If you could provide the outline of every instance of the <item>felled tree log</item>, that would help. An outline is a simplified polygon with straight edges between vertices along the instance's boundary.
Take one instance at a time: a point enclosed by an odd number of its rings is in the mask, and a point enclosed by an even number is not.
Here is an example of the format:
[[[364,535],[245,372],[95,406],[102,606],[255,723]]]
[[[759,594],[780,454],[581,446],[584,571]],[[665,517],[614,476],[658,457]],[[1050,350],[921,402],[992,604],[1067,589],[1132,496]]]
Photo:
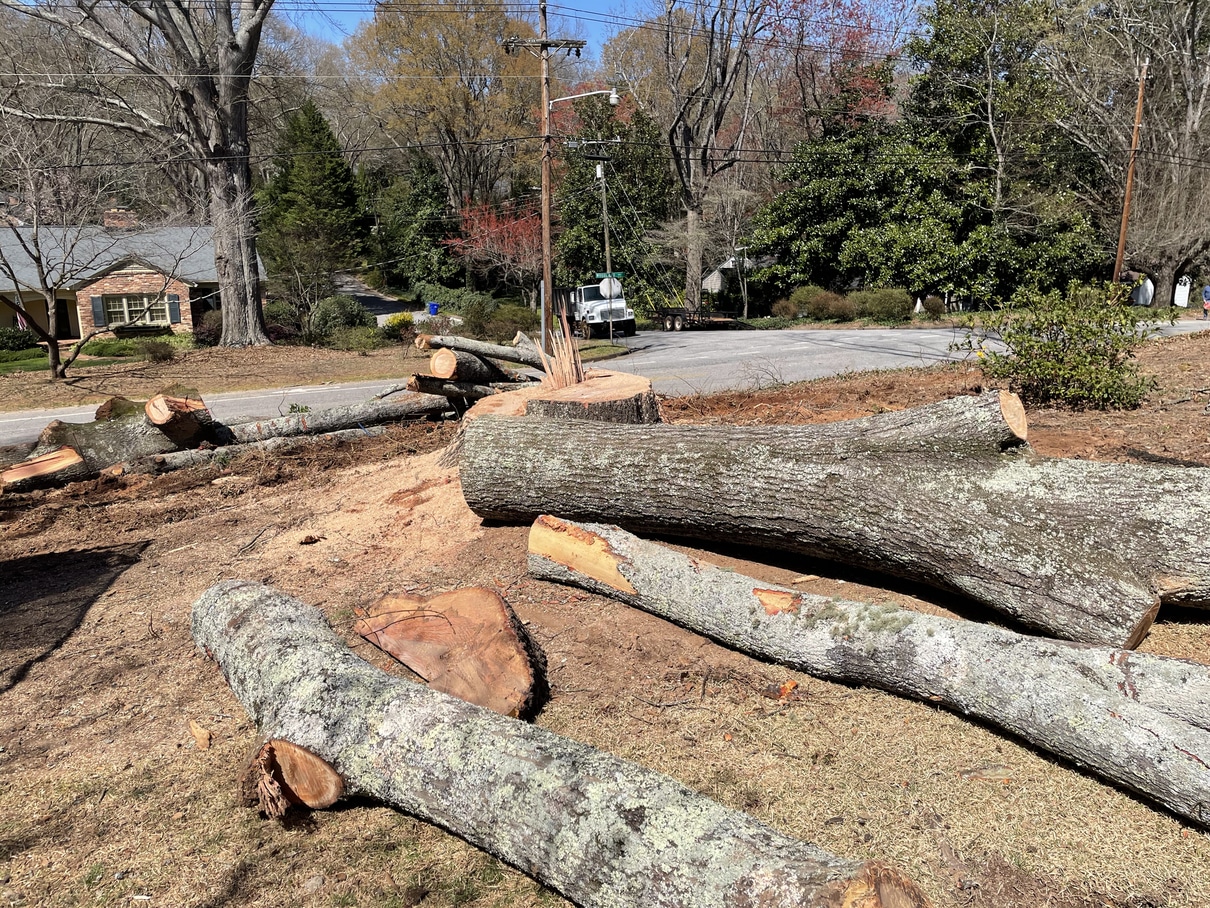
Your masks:
[[[529,381],[526,377],[512,370],[508,370],[472,353],[447,349],[437,349],[430,357],[430,371],[432,375],[442,379],[486,385],[499,382],[512,382]]]
[[[64,446],[18,463],[0,472],[0,490],[11,493],[18,493],[65,484],[90,477],[96,474],[71,446]]]
[[[545,371],[539,351],[532,343],[518,343],[514,346],[500,345],[452,335],[433,335],[419,334],[414,342],[417,349],[426,350],[445,349],[469,353],[481,357],[522,364],[540,371]]]
[[[490,415],[528,416],[546,419],[584,419],[613,423],[649,424],[661,421],[659,407],[649,379],[626,373],[603,370],[588,370],[584,381],[563,388],[553,389],[538,384],[509,391],[478,402],[467,415],[472,418]]]
[[[947,417],[934,432],[933,412],[953,413],[950,403],[821,427],[604,426],[587,422],[481,418],[466,423],[460,477],[466,501],[481,518],[528,523],[541,514],[616,524],[632,531],[746,543],[822,557],[952,590],[1058,637],[1131,648],[1144,636],[1162,602],[1210,605],[1210,551],[1200,542],[1210,518],[1210,470],[1112,464],[995,453],[996,432],[956,437],[953,420]],[[584,494],[584,477],[591,477],[592,495]]]
[[[354,625],[354,631],[394,657],[426,681],[429,687],[510,717],[527,716],[535,705],[534,659],[541,659],[540,653],[506,602],[497,592],[479,586],[457,590],[426,599],[399,595],[386,596],[369,606]]]
[[[529,874],[582,906],[666,906],[693,908],[724,905],[781,906],[924,906],[925,897],[897,872],[880,865],[848,861],[778,833],[743,814],[713,803],[670,779],[574,741],[378,671],[352,653],[316,610],[260,584],[229,580],[210,589],[193,605],[192,630],[196,643],[217,660],[233,691],[265,735],[303,746],[331,764],[344,779],[348,793],[371,796],[445,828]]]
[[[332,446],[360,439],[379,436],[386,432],[386,428],[381,426],[372,426],[365,428],[348,429],[316,435],[290,436],[271,438],[256,442],[203,449],[189,449],[164,453],[142,458],[127,463],[125,472],[133,473],[163,473],[191,467],[228,462],[249,453],[268,454],[279,454],[310,447]]]
[[[144,412],[148,422],[156,427],[178,447],[192,447],[211,437],[213,433],[214,423],[209,410],[200,398],[170,395],[161,393],[154,396],[145,403]]]
[[[530,530],[529,569],[538,578],[573,584],[609,596],[682,625],[746,653],[786,664],[822,678],[877,687],[979,718],[1131,790],[1190,820],[1210,827],[1210,733],[1179,718],[1189,710],[1180,676],[1192,676],[1205,693],[1210,667],[1172,660],[1021,635],[1004,629],[888,607],[807,594],[720,569],[607,525],[577,524],[543,516]],[[1133,671],[1133,660],[1157,667],[1152,673]],[[1199,721],[1206,723],[1204,700]]]
[[[30,457],[35,447],[35,442],[25,442],[16,444],[0,446],[0,468],[7,468],[12,465],[20,462]]]
[[[448,400],[439,396],[423,394],[410,394],[387,401],[372,401],[344,407],[329,408],[284,416],[269,420],[225,426],[218,431],[221,444],[239,444],[280,437],[317,434],[400,421],[405,419],[437,416],[449,410]]]
[[[306,749],[280,739],[269,739],[258,746],[240,780],[246,803],[258,805],[263,813],[272,818],[282,817],[290,807],[296,805],[317,809],[329,807],[344,795],[344,781],[331,765]]]
[[[94,475],[109,466],[129,460],[174,450],[179,446],[173,440],[148,421],[140,404],[135,414],[85,423],[70,423],[54,420],[40,434],[35,452],[40,453],[68,446],[76,451],[84,463]]]
[[[510,383],[482,384],[444,379],[433,376],[417,374],[409,378],[406,389],[413,392],[474,401],[507,391],[537,387],[537,383]]]

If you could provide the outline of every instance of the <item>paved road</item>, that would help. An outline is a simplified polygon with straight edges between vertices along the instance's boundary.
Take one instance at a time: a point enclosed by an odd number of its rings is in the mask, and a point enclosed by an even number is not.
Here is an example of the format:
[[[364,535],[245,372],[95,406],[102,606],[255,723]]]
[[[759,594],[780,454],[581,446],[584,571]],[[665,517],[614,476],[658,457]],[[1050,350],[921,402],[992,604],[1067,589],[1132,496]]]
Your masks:
[[[959,335],[948,329],[863,329],[859,330],[646,332],[623,341],[631,353],[609,361],[609,368],[650,376],[657,392],[679,395],[735,388],[746,389],[862,370],[925,366],[962,356],[948,349]],[[288,412],[292,403],[317,409],[363,401],[398,381],[372,381],[205,395],[217,419],[229,422],[276,416]],[[33,440],[51,419],[80,422],[91,420],[96,405],[62,409],[0,413],[0,446]],[[1210,329],[1210,322],[1187,320],[1160,329],[1165,335]]]

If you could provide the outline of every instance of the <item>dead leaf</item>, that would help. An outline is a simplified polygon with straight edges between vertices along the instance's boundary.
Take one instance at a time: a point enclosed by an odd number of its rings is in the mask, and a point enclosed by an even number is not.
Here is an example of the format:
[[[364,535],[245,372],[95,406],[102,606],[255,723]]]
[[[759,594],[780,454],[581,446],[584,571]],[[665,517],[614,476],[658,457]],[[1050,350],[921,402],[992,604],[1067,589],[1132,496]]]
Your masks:
[[[202,750],[208,749],[211,743],[212,737],[211,732],[199,724],[194,720],[190,718],[189,723],[190,731],[196,742],[197,749]]]
[[[768,685],[761,693],[766,698],[782,701],[800,700],[806,698],[801,694],[797,693],[796,689],[799,685],[797,681],[791,680],[787,680],[779,685],[775,684]]]
[[[325,540],[326,537],[319,535],[313,535],[309,534],[299,541],[299,545],[312,545]]]

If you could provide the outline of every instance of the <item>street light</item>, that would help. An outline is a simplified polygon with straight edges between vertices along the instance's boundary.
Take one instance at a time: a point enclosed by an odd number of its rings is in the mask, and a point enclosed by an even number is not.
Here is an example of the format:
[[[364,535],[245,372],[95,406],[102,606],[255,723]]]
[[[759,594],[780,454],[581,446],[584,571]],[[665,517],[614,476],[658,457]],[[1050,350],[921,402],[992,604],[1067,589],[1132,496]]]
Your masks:
[[[548,350],[548,334],[553,318],[553,291],[551,223],[551,150],[550,113],[555,103],[595,95],[608,94],[610,106],[617,106],[619,99],[616,89],[593,91],[549,100],[549,82],[544,58],[543,87],[543,98],[546,102],[541,110],[543,151],[541,162],[541,200],[543,268],[541,326],[543,350]],[[545,2],[540,4],[542,30],[545,35]]]

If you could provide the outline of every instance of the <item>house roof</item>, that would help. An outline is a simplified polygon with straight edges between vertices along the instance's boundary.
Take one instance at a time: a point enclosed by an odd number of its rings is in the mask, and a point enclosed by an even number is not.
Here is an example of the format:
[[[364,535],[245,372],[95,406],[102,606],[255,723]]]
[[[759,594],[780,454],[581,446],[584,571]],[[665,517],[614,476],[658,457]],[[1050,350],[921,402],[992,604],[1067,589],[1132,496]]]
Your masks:
[[[189,284],[216,283],[218,279],[214,261],[213,228],[208,226],[118,229],[88,225],[72,227],[37,227],[37,245],[53,283],[64,288],[85,284],[124,263],[137,262]],[[0,292],[39,288],[35,263],[21,243],[32,246],[35,228],[27,226],[8,228],[0,226]],[[16,278],[17,287],[9,273],[10,267]]]

